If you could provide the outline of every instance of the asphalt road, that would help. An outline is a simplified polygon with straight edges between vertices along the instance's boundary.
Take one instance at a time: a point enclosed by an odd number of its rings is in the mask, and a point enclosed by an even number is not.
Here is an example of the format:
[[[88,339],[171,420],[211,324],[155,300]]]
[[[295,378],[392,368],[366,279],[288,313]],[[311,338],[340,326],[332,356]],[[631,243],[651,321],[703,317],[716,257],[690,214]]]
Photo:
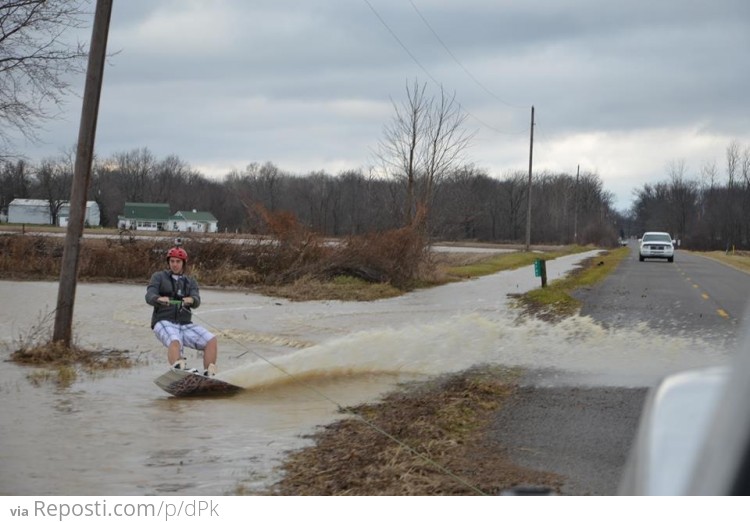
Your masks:
[[[563,495],[616,495],[648,389],[644,387],[592,387],[571,385],[569,377],[564,385],[550,385],[549,375],[531,375],[516,398],[493,418],[491,435],[506,446],[512,459],[521,465],[557,474],[564,478]],[[609,278],[592,289],[580,292],[575,296],[583,302],[581,313],[609,327],[625,326],[640,322],[660,332],[725,340],[736,336],[750,291],[750,276],[712,260],[677,250],[674,264],[659,260],[638,261],[637,243],[631,242],[632,253]]]
[[[606,280],[592,289],[579,291],[575,296],[583,302],[581,314],[590,316],[604,325],[612,327],[631,326],[637,323],[644,323],[658,331],[665,333],[706,338],[727,339],[735,337],[743,317],[750,292],[750,275],[711,259],[677,250],[673,264],[663,260],[652,260],[638,261],[637,241],[631,243],[631,256],[623,261],[616,271]]]
[[[524,387],[494,418],[491,429],[492,436],[509,450],[511,459],[525,467],[554,473],[563,478],[562,494],[567,495],[613,495],[617,492],[629,450],[635,435],[640,414],[647,392],[646,388],[599,387],[537,387]]]

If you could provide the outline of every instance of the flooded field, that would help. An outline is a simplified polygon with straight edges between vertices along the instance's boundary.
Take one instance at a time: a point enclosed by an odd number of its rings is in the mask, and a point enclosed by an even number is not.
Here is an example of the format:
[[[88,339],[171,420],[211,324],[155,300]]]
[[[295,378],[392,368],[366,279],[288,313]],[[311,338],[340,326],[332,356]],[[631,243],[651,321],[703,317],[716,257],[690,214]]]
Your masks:
[[[245,392],[225,399],[176,399],[168,396],[152,383],[166,368],[166,355],[149,328],[150,308],[144,303],[145,285],[79,284],[74,329],[79,345],[126,350],[139,362],[134,368],[92,375],[81,373],[71,385],[60,388],[51,383],[34,383],[28,377],[37,370],[7,362],[10,346],[55,306],[57,283],[0,281],[0,299],[7,304],[0,312],[0,339],[4,344],[0,369],[0,495],[46,495],[253,494],[277,480],[275,468],[288,451],[310,443],[305,435],[340,417],[339,407],[375,400],[398,383],[460,370],[483,363],[526,367],[547,378],[631,386],[652,384],[662,375],[675,370],[726,361],[728,347],[675,337],[661,345],[637,325],[627,330],[605,330],[585,318],[574,318],[554,326],[538,321],[517,321],[516,312],[507,308],[507,293],[528,291],[539,283],[528,268],[370,303],[319,302],[297,303],[238,292],[205,289],[195,320],[220,335],[219,377],[246,388]],[[547,263],[550,280],[570,270],[585,254]]]

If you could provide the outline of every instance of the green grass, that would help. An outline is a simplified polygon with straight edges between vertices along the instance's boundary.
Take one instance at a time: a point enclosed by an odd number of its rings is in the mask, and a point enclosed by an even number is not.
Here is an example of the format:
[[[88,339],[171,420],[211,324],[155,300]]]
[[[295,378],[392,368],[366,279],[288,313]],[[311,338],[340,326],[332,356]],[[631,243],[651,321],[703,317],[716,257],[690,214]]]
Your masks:
[[[691,253],[716,260],[723,263],[743,271],[750,272],[750,254],[746,251],[731,251],[727,252],[721,251],[717,251],[699,252],[695,251]]]
[[[516,252],[496,255],[471,265],[451,267],[447,268],[446,273],[451,276],[465,278],[481,277],[505,270],[510,270],[530,265],[537,259],[551,260],[563,256],[583,252],[591,249],[591,247],[585,247],[577,245],[573,245],[554,252]]]
[[[630,253],[629,247],[622,247],[610,250],[599,256],[586,260],[581,268],[576,270],[568,277],[554,281],[546,286],[538,288],[518,297],[518,301],[527,313],[548,320],[559,320],[574,314],[580,309],[581,303],[570,294],[580,288],[593,286],[605,279]]]

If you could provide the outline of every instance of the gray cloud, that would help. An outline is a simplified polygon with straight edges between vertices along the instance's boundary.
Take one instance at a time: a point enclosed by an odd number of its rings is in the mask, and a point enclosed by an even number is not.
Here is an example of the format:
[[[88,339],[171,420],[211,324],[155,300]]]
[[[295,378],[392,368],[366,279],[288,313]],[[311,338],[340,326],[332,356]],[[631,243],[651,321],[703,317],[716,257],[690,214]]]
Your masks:
[[[605,188],[617,192],[618,207],[627,206],[632,188],[666,175],[666,164],[676,158],[685,158],[689,172],[696,173],[703,162],[720,161],[731,138],[750,146],[750,112],[745,101],[750,72],[746,65],[750,41],[750,3],[744,1],[635,0],[630,2],[575,1],[415,0],[393,0],[244,1],[205,2],[132,0],[115,4],[110,35],[111,58],[106,70],[97,141],[100,156],[146,146],[159,155],[176,154],[196,167],[218,174],[254,161],[269,161],[300,172],[369,165],[384,125],[392,118],[391,99],[403,99],[405,83],[414,79],[442,84],[472,116],[467,122],[479,131],[469,158],[496,175],[523,167],[527,161],[529,106],[537,106],[539,168],[573,171],[579,162],[603,176]],[[43,136],[48,145],[29,149],[29,155],[40,156],[70,145],[77,133],[79,98],[69,102],[65,120],[52,124]]]

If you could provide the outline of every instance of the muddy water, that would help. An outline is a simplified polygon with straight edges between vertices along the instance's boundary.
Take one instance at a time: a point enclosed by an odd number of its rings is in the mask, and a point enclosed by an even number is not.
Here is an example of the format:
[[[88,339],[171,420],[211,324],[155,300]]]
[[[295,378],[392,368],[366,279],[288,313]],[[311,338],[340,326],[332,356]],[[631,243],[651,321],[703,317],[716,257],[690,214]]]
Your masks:
[[[165,369],[165,355],[148,328],[150,310],[143,301],[144,287],[129,285],[78,285],[74,331],[81,345],[129,350],[140,363],[133,369],[93,376],[82,374],[68,387],[32,383],[28,376],[37,371],[3,361],[0,368],[0,494],[137,494],[226,494],[259,491],[279,478],[275,469],[287,451],[311,443],[303,436],[339,417],[338,407],[374,400],[397,383],[467,368],[478,363],[497,363],[539,370],[549,379],[634,386],[650,385],[667,372],[725,361],[730,348],[687,337],[659,340],[643,329],[607,331],[585,318],[575,318],[554,326],[534,321],[518,322],[506,303],[506,293],[526,291],[539,283],[527,269],[372,303],[296,303],[239,292],[203,290],[203,303],[195,319],[220,334],[220,377],[248,389],[235,397],[218,399],[174,399],[164,394],[151,381]],[[0,340],[8,343],[29,332],[56,300],[57,284],[0,282],[0,302],[10,304],[0,309]],[[582,256],[572,256],[547,265],[550,279],[569,271]]]

